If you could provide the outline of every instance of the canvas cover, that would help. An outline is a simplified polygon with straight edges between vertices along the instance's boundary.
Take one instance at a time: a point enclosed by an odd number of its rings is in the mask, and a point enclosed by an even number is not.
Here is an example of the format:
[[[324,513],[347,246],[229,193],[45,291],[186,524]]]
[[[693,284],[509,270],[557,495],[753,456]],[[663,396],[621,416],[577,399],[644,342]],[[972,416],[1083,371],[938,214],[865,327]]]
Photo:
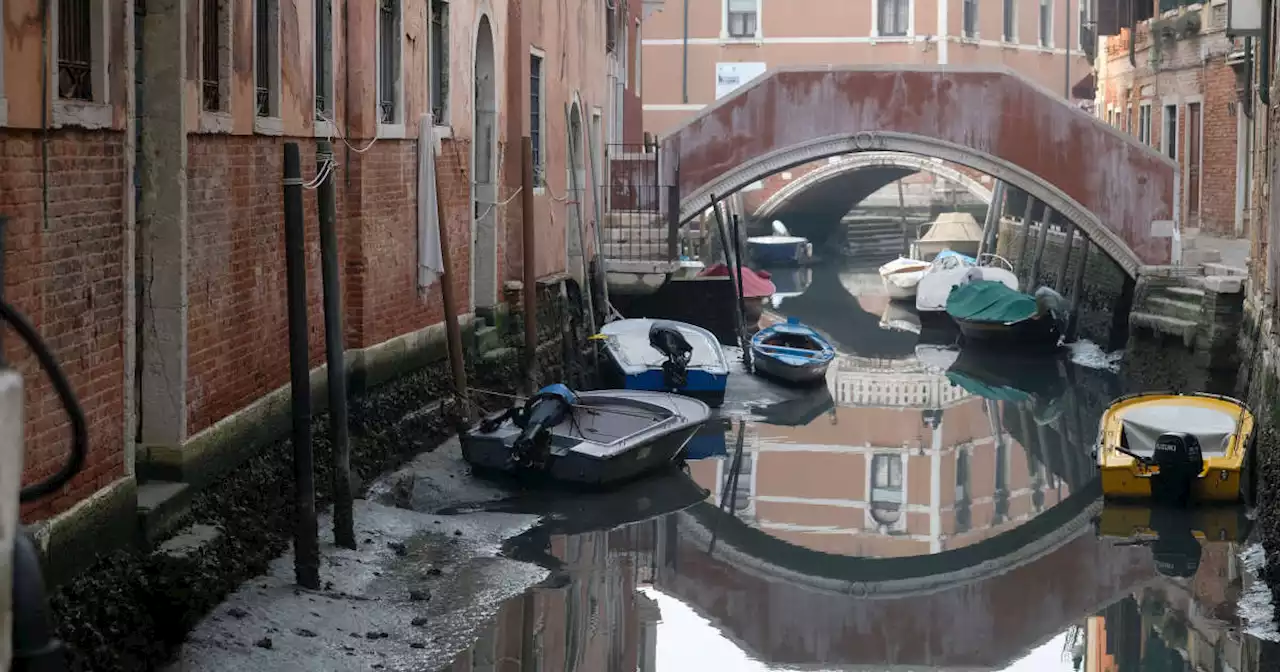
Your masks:
[[[982,236],[982,229],[973,216],[967,213],[955,212],[941,214],[927,232],[920,240],[927,242],[941,242],[960,241],[973,242],[980,241]]]
[[[1204,456],[1224,455],[1230,439],[1236,432],[1238,418],[1236,414],[1215,409],[1171,403],[1140,406],[1125,413],[1121,421],[1128,451],[1145,456],[1153,455],[1157,439],[1160,435],[1170,432],[1185,432],[1197,437]]]
[[[1037,307],[1035,298],[1012,289],[1003,283],[996,281],[984,280],[956,286],[950,293],[946,303],[946,311],[955,319],[976,322],[1006,324],[1022,321],[1036,315]]]

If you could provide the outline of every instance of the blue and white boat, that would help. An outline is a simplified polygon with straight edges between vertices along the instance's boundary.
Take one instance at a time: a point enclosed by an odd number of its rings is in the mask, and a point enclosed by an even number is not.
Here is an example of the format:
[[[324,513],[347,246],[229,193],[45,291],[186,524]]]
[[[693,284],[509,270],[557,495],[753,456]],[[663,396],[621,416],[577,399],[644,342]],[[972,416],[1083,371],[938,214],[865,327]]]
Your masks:
[[[710,331],[691,324],[666,320],[640,319],[624,319],[605,324],[600,335],[615,371],[622,376],[621,387],[633,390],[668,391],[700,399],[713,406],[723,403],[729,370],[728,360],[720,343]]]
[[[813,254],[813,245],[805,238],[791,235],[780,221],[773,221],[773,235],[749,237],[745,241],[749,254],[755,263],[762,266],[803,264],[811,261]]]
[[[824,380],[828,369],[835,356],[835,351],[832,345],[816,331],[792,317],[785,323],[775,324],[759,331],[752,339],[751,344],[754,367],[757,372],[791,383],[808,384]]]

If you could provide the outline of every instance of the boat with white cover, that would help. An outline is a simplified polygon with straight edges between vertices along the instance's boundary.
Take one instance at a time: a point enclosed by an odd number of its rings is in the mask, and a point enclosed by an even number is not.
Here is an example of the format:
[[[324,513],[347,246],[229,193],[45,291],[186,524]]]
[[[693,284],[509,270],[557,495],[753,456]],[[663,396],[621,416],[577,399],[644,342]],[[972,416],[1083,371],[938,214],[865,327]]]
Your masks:
[[[946,212],[939,215],[926,233],[912,244],[912,256],[921,259],[933,259],[944,250],[949,250],[972,257],[977,255],[982,237],[982,228],[971,214],[964,212]]]
[[[671,393],[625,390],[574,391],[558,383],[544,388],[520,404],[489,416],[461,437],[462,457],[477,469],[548,477],[555,480],[600,486],[628,480],[671,464],[710,415],[710,408],[699,400]]]
[[[918,283],[930,269],[930,262],[900,257],[882,265],[878,269],[886,292],[892,300],[907,300],[912,299],[916,296]]]
[[[948,297],[954,287],[977,280],[1000,282],[1015,291],[1020,291],[1020,284],[1011,263],[1002,257],[992,254],[985,254],[976,259],[946,249],[934,259],[931,267],[918,284],[916,296],[917,314],[945,312]]]

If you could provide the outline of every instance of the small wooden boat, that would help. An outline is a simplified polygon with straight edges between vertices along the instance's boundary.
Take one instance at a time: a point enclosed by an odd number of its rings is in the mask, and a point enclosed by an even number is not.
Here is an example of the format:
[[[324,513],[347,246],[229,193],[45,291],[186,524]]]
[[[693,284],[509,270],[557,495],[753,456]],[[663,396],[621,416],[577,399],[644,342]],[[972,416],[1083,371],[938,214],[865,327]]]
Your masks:
[[[709,406],[698,400],[670,393],[626,390],[604,390],[576,393],[559,384],[546,387],[520,405],[488,416],[461,437],[463,459],[478,469],[548,477],[554,480],[599,485],[627,480],[669,465],[710,416]]]
[[[948,250],[944,250],[934,259],[928,272],[918,282],[915,302],[917,311],[923,319],[929,313],[940,313],[946,310],[947,301],[953,289],[959,285],[978,280],[997,281],[1018,292],[1020,284],[1010,262],[996,255],[985,254],[977,259]]]
[[[836,353],[831,344],[813,329],[800,323],[796,318],[789,318],[787,322],[772,325],[763,329],[752,338],[751,343],[754,365],[757,372],[788,382],[804,384],[824,380],[829,366]]]
[[[643,319],[623,319],[604,325],[598,338],[603,341],[614,373],[620,375],[619,387],[632,390],[668,391],[699,398],[714,406],[723,402],[729,369],[729,365],[722,346],[712,333],[695,325],[675,321]]]
[[[961,284],[952,291],[947,301],[946,312],[957,324],[965,346],[1005,348],[1020,350],[1044,350],[1058,348],[1061,323],[1065,316],[1059,308],[1064,302],[1050,289],[1042,288],[1033,296],[1014,290],[1001,282],[982,280]]]
[[[911,300],[916,296],[918,284],[931,267],[931,263],[903,257],[899,257],[880,266],[878,271],[882,279],[885,290],[891,299],[898,300]]]
[[[748,252],[755,263],[766,266],[777,265],[797,265],[809,262],[813,256],[813,246],[807,238],[790,235],[781,222],[773,221],[773,235],[748,237],[745,242]]]
[[[912,244],[914,257],[927,260],[932,259],[945,250],[949,250],[972,257],[977,255],[982,236],[982,228],[971,214],[963,212],[946,212],[939,215],[926,233]]]
[[[1123,397],[1113,402],[1101,419],[1094,455],[1102,475],[1103,494],[1109,498],[1151,499],[1159,503],[1183,505],[1189,502],[1235,502],[1242,498],[1242,474],[1254,435],[1254,416],[1242,402],[1228,397],[1203,393],[1185,394],[1147,393]]]

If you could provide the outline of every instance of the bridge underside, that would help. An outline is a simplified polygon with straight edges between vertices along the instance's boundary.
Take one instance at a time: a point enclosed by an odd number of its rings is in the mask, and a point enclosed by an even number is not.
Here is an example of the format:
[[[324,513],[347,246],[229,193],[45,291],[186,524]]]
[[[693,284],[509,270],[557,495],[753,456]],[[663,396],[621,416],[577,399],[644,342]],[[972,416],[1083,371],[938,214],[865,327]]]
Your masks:
[[[793,234],[819,242],[838,230],[841,220],[848,212],[877,191],[916,172],[908,169],[894,168],[869,168],[848,173],[820,182],[791,198],[775,209],[767,218],[781,220]]]

